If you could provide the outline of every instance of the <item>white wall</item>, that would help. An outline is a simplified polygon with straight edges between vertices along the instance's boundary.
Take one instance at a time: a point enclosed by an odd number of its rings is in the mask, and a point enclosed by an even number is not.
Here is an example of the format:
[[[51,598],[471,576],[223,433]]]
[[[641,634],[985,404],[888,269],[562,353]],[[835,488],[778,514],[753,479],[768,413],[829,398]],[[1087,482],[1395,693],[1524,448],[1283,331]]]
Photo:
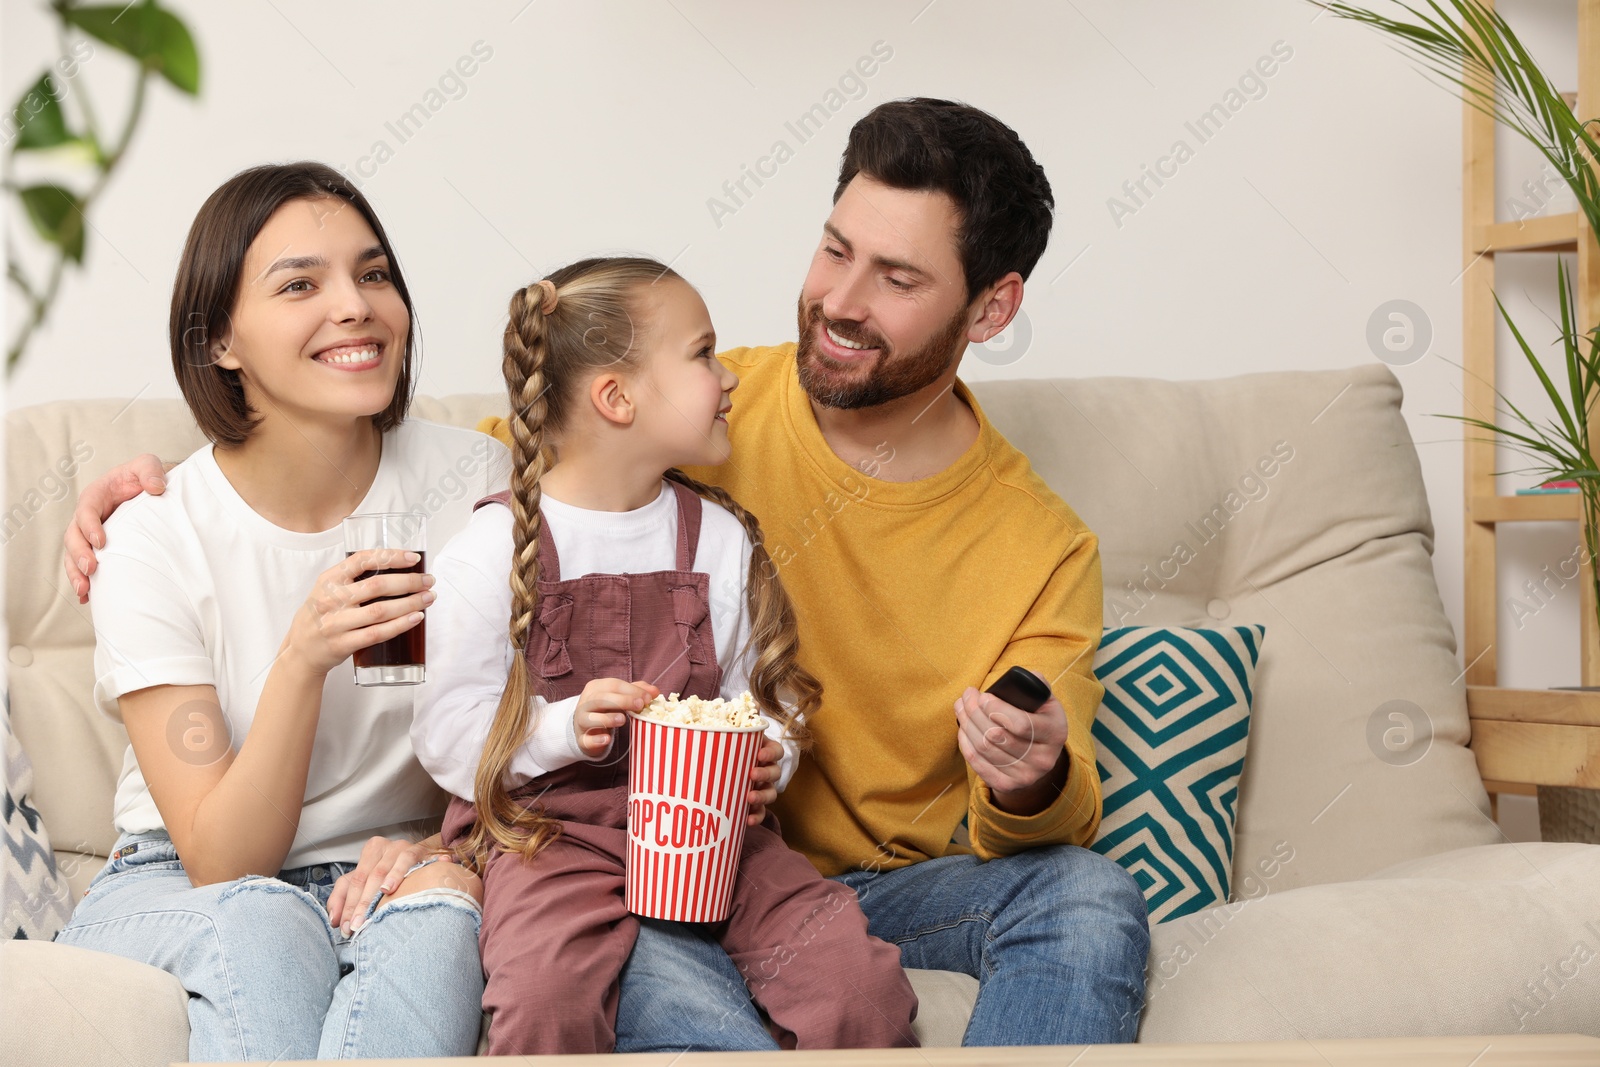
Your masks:
[[[93,216],[87,271],[70,276],[53,320],[8,388],[10,406],[81,395],[176,396],[165,354],[165,309],[180,244],[197,205],[228,174],[258,161],[313,157],[354,169],[385,219],[417,295],[427,350],[424,392],[498,390],[498,342],[508,293],[552,266],[597,250],[640,249],[671,261],[704,291],[724,343],[772,343],[793,337],[793,303],[828,200],[848,125],[877,102],[914,93],[956,97],[993,111],[1017,129],[1046,167],[1059,201],[1053,241],[1026,294],[1032,345],[1007,366],[968,359],[967,378],[1114,375],[1205,378],[1279,369],[1340,367],[1373,359],[1364,337],[1373,309],[1399,297],[1423,307],[1434,333],[1427,357],[1398,368],[1437,526],[1436,576],[1458,633],[1461,608],[1461,426],[1428,414],[1460,411],[1460,105],[1376,36],[1290,0],[1074,0],[993,5],[951,0],[751,6],[700,0],[568,4],[547,0],[439,5],[386,2],[204,4],[170,0],[194,28],[204,60],[203,92],[197,103],[157,84],[132,153]],[[1540,687],[1577,681],[1575,586],[1501,648],[1502,682]],[[0,97],[16,99],[54,48],[42,2],[2,0]],[[1571,82],[1576,21],[1572,0],[1503,0],[1501,5],[1559,79]],[[1503,596],[1578,543],[1575,524],[1513,530],[1503,553]],[[1218,133],[1203,145],[1186,127],[1279,42],[1293,53]],[[1553,305],[1552,257],[1531,257],[1501,271],[1502,290],[1525,326]],[[893,54],[805,144],[784,125],[821,101],[874,45]],[[1195,154],[1120,226],[1107,202],[1182,137]],[[488,57],[404,144],[387,128],[475,49]],[[733,213],[716,219],[707,202],[783,139],[794,154]],[[101,46],[80,75],[107,122],[129,76],[125,61]],[[1510,192],[1538,170],[1526,153],[1508,154],[1500,176]],[[1501,359],[1515,399],[1536,400],[1513,359]],[[361,163],[382,140],[394,154],[379,167]]]

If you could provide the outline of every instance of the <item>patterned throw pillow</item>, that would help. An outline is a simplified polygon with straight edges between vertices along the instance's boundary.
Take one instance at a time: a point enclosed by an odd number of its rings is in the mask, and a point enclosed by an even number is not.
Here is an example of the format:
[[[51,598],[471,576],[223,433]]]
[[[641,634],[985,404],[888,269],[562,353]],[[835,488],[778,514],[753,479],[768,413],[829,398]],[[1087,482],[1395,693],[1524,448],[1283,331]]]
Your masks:
[[[1247,745],[1253,681],[1265,627],[1254,625],[1219,629],[1127,628],[1105,630],[1094,667],[1106,690],[1093,727],[1102,784],[1103,814],[1094,850],[1119,862],[1134,876],[1145,893],[1151,924],[1160,923],[1228,900],[1237,791]]]
[[[0,938],[50,940],[70,916],[73,906],[66,883],[58,876],[53,853],[40,816],[27,798],[32,786],[32,766],[10,727],[8,700],[0,696],[0,756],[5,774],[0,811],[4,832],[4,847],[0,851]]]

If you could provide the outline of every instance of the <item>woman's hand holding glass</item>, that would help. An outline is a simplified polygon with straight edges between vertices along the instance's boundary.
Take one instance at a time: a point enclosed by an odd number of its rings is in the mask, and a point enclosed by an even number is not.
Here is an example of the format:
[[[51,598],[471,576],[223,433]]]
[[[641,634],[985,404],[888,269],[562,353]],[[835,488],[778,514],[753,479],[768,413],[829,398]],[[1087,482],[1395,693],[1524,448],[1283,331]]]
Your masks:
[[[435,600],[433,575],[418,573],[384,573],[362,578],[367,572],[413,565],[421,558],[418,553],[393,549],[357,551],[320,575],[305,602],[297,609],[279,656],[321,677],[358,651],[405,632],[421,622],[423,610]]]

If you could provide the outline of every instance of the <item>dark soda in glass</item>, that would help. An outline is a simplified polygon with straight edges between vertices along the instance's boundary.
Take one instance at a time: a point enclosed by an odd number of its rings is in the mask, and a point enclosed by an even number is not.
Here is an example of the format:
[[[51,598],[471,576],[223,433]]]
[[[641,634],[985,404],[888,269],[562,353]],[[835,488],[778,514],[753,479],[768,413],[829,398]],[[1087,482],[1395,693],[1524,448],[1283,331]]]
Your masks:
[[[393,685],[416,684],[425,681],[426,618],[414,627],[389,639],[356,651],[353,657],[358,685]],[[387,573],[425,573],[425,552],[418,552],[420,559],[413,566],[389,568],[364,572],[359,580]],[[372,602],[402,598],[397,596],[377,597]]]

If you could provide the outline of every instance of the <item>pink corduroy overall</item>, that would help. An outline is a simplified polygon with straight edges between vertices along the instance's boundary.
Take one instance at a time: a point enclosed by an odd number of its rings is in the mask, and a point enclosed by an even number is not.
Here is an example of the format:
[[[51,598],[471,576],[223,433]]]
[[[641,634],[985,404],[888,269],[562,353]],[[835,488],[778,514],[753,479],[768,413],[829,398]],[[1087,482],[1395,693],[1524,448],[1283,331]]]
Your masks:
[[[540,805],[563,825],[560,836],[529,863],[497,851],[482,872],[485,896],[480,941],[485,979],[484,1008],[491,1013],[489,1055],[605,1053],[613,1050],[620,972],[634,946],[639,921],[624,909],[628,730],[622,727],[605,757],[555,770],[512,791],[513,801]],[[910,1028],[918,1004],[893,946],[870,936],[853,890],[823,878],[803,856],[784,845],[773,816],[746,833],[729,919],[710,928],[784,1037],[784,1045],[802,1048],[894,1047],[917,1044]],[[527,650],[529,669],[541,695],[550,702],[580,694],[586,682],[603,677],[648,681],[667,693],[718,697],[721,678],[709,608],[709,575],[694,570],[703,501],[678,483],[671,483],[679,505],[676,570],[632,574],[593,574],[562,581],[554,541],[540,523],[538,607]],[[453,797],[443,825],[446,845],[457,844],[476,820],[475,806]],[[507,504],[505,493],[478,502]]]

